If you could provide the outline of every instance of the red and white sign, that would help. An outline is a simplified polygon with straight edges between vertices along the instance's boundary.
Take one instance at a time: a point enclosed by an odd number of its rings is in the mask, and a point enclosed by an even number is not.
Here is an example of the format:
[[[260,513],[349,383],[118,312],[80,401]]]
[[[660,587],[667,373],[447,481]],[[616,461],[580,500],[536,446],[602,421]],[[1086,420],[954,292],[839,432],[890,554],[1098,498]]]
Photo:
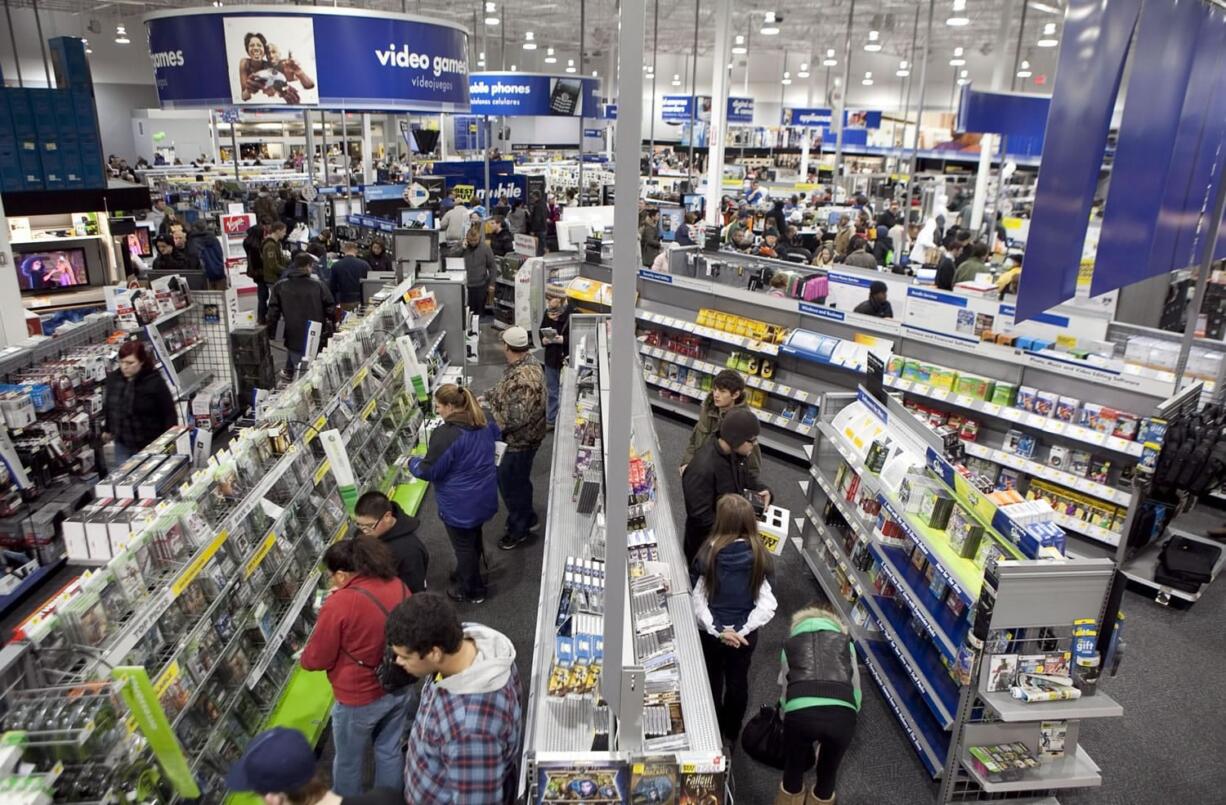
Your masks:
[[[244,213],[242,214],[229,214],[220,216],[220,222],[223,234],[229,236],[244,235],[249,228],[255,223],[255,215],[251,213]]]

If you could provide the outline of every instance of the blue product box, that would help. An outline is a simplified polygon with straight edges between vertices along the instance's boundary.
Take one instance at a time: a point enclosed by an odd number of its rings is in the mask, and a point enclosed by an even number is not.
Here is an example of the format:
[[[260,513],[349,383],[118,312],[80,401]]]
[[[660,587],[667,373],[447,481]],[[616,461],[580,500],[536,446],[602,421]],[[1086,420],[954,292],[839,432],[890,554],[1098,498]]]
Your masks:
[[[5,91],[7,98],[12,127],[15,135],[18,140],[35,135],[36,128],[28,100],[28,90],[11,88]]]
[[[53,96],[56,90],[45,88],[26,89],[28,103],[31,114],[36,118],[55,115]]]

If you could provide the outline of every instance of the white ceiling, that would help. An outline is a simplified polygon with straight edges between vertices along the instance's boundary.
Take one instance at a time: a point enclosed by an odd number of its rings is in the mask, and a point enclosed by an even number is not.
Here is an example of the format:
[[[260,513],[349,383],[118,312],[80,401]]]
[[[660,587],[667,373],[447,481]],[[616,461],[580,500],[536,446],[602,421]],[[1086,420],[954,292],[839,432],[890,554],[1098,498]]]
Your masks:
[[[488,70],[515,65],[521,70],[553,70],[578,57],[580,3],[587,10],[584,43],[587,72],[595,69],[605,78],[616,46],[617,0],[498,0],[499,26],[485,26],[484,0],[367,0],[331,4],[410,13],[453,20],[473,30],[473,55],[486,52]],[[1057,49],[1035,47],[1044,23],[1062,24],[1064,0],[1028,0],[1024,31],[1020,23],[1022,0],[967,0],[966,13],[971,22],[963,27],[946,26],[954,0],[935,0],[933,47],[928,79],[929,105],[947,104],[961,68],[976,84],[987,84],[998,61],[1005,59],[1006,90],[1010,85],[1020,37],[1020,58],[1030,60],[1034,76],[1052,77]],[[747,67],[750,85],[779,85],[786,60],[795,82],[787,91],[789,104],[808,100],[808,87],[796,75],[802,62],[810,61],[814,103],[820,103],[827,87],[827,71],[819,63],[827,48],[835,48],[839,65],[831,70],[829,80],[842,74],[851,0],[813,0],[796,9],[770,5],[780,0],[752,0],[735,4],[733,32],[748,36],[749,55],[734,57],[732,92],[742,91]],[[909,80],[914,85],[919,73],[915,65],[910,79],[895,76],[899,60],[917,61],[923,55],[929,0],[855,0],[849,102],[856,102],[858,93],[881,105],[882,99],[897,98],[901,107]],[[646,0],[646,60],[657,65],[658,93],[688,92],[690,67],[695,45],[695,2],[698,6],[698,92],[707,91],[711,78],[710,54],[714,37],[713,0]],[[62,21],[44,35],[69,33],[90,36],[98,60],[101,54],[135,60],[141,48],[139,17],[150,11],[209,5],[207,0],[39,0],[44,16]],[[133,36],[132,46],[113,49],[109,41],[118,22],[124,22]],[[781,16],[779,36],[765,36],[758,32],[768,9]],[[882,50],[874,54],[863,50],[870,27],[878,30]],[[948,64],[955,47],[964,47],[967,64],[959,69]],[[1043,92],[1051,86],[1017,79],[1015,89]],[[531,53],[520,48],[526,31],[532,31],[540,47]],[[4,30],[0,43],[4,63],[12,60],[10,39]],[[32,0],[9,0],[13,8],[29,13]],[[560,63],[545,65],[546,47],[554,47]],[[865,71],[873,72],[873,88],[861,87]],[[682,87],[670,84],[674,73],[682,76]],[[1009,28],[1002,37],[1001,20],[1009,16]],[[918,46],[912,50],[918,14]],[[225,2],[225,8],[253,3]]]

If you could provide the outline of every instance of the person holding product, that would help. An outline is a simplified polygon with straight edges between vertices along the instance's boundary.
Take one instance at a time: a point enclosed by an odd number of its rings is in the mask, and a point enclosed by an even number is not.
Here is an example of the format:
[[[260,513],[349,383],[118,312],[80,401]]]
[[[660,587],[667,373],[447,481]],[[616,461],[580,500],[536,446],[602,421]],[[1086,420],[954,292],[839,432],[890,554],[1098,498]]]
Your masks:
[[[526,542],[539,519],[533,508],[533,488],[531,476],[534,458],[546,434],[547,400],[543,370],[539,362],[530,352],[530,340],[526,330],[518,326],[512,326],[503,332],[503,352],[507,365],[501,380],[484,396],[507,446],[498,468],[498,486],[507,510],[506,532],[498,543],[502,550],[511,550]]]
[[[498,468],[496,464],[496,444],[500,436],[497,425],[489,421],[470,391],[454,384],[444,384],[434,392],[435,411],[444,422],[431,432],[426,456],[410,458],[409,469],[412,474],[434,484],[439,514],[455,551],[456,569],[453,575],[456,586],[447,593],[455,601],[482,604],[488,592],[480,573],[480,562],[484,554],[482,528],[498,511]]]
[[[710,439],[699,447],[682,473],[683,495],[686,513],[683,547],[687,562],[692,562],[714,527],[717,502],[725,494],[752,495],[764,506],[769,505],[772,495],[768,487],[760,482],[757,472],[750,469],[746,460],[754,451],[761,426],[756,416],[746,408],[734,408],[722,416],[717,437]]]
[[[699,448],[717,434],[724,416],[727,412],[738,408],[748,410],[748,404],[745,394],[745,383],[739,372],[731,369],[725,369],[717,373],[712,383],[712,392],[701,402],[698,420],[693,429],[681,459],[679,472],[683,473]],[[746,465],[754,475],[760,473],[761,457],[760,448],[756,443],[746,460]]]
[[[357,530],[364,536],[378,539],[389,548],[395,560],[397,575],[411,592],[420,592],[426,590],[429,555],[417,532],[420,524],[418,518],[404,512],[399,505],[380,492],[370,491],[361,496],[356,503],[354,517]]]
[[[538,329],[541,343],[545,345],[543,368],[547,391],[546,426],[547,430],[554,430],[559,405],[560,373],[568,356],[568,346],[569,322],[571,311],[564,288],[560,286],[548,285],[546,289],[546,310]]]
[[[484,314],[490,284],[496,275],[497,265],[493,251],[483,237],[480,224],[475,224],[469,228],[464,238],[463,257],[465,267],[468,303],[470,311],[478,317]]]
[[[273,286],[270,292],[267,315],[267,327],[270,334],[275,334],[280,321],[284,317],[285,324],[283,341],[287,354],[283,376],[288,379],[305,355],[311,321],[321,324],[320,347],[331,333],[335,305],[331,292],[313,273],[316,258],[306,253],[298,253],[284,278]]]
[[[404,801],[417,805],[429,803],[471,803],[483,805],[508,805],[518,800],[518,768],[522,737],[521,688],[514,645],[505,635],[477,623],[461,623],[451,603],[433,592],[412,597],[395,609],[388,620],[388,640],[399,664],[406,672],[425,679],[420,708],[408,740],[405,762]]]
[[[352,241],[347,241],[342,244],[343,257],[331,266],[329,281],[329,288],[337,304],[347,311],[355,309],[361,302],[362,292],[362,282],[367,276],[371,269],[370,265],[358,256],[358,245]]]
[[[868,299],[856,306],[853,311],[854,313],[882,318],[893,318],[892,307],[888,300],[888,287],[884,281],[876,280],[870,284],[870,291]]]
[[[152,355],[143,342],[130,340],[123,343],[118,352],[118,369],[107,376],[104,389],[104,436],[114,441],[115,465],[120,465],[167,430],[178,424],[178,414],[173,396],[159,372],[155,369]]]
[[[326,774],[317,766],[314,749],[300,731],[286,727],[275,727],[259,734],[248,744],[242,756],[229,770],[224,784],[231,793],[251,793],[261,796],[264,805],[405,805],[403,790],[380,788],[366,794],[343,797],[330,788]]]
[[[783,690],[780,702],[784,724],[785,768],[775,805],[834,805],[838,769],[855,733],[861,702],[861,691],[855,646],[848,635],[846,626],[832,609],[825,605],[802,609],[793,616],[788,637],[785,641],[779,680]],[[814,788],[805,792],[804,775],[816,764],[817,773]],[[815,759],[814,743],[819,746]]]
[[[367,747],[374,748],[374,786],[399,790],[403,784],[401,753],[406,714],[406,692],[387,693],[376,675],[387,645],[385,630],[390,613],[411,596],[409,590],[397,576],[395,560],[389,548],[379,540],[360,536],[337,542],[327,549],[322,560],[332,585],[299,663],[307,671],[325,671],[336,700],[332,712],[332,727],[335,746],[333,782],[336,793],[347,798],[363,792],[363,772],[367,763]]]
[[[773,562],[759,536],[754,508],[742,494],[727,494],[718,499],[713,532],[700,549],[691,567],[692,602],[721,733],[725,742],[734,745],[739,735],[748,703],[749,667],[758,637],[758,630],[773,618],[777,605],[769,578],[773,571]]]

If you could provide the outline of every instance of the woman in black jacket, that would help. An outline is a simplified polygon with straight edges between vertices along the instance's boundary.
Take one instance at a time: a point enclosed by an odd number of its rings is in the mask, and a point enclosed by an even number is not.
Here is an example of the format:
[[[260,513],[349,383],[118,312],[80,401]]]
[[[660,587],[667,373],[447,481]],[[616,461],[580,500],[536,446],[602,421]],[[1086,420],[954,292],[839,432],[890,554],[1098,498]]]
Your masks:
[[[114,441],[116,466],[120,465],[178,422],[174,400],[166,384],[154,367],[152,357],[142,342],[129,340],[120,347],[118,361],[119,369],[107,376],[104,399],[105,433]]]
[[[364,258],[370,267],[370,270],[376,272],[394,272],[394,266],[391,257],[386,250],[386,246],[383,240],[377,238],[371,242],[369,250],[367,254]]]

